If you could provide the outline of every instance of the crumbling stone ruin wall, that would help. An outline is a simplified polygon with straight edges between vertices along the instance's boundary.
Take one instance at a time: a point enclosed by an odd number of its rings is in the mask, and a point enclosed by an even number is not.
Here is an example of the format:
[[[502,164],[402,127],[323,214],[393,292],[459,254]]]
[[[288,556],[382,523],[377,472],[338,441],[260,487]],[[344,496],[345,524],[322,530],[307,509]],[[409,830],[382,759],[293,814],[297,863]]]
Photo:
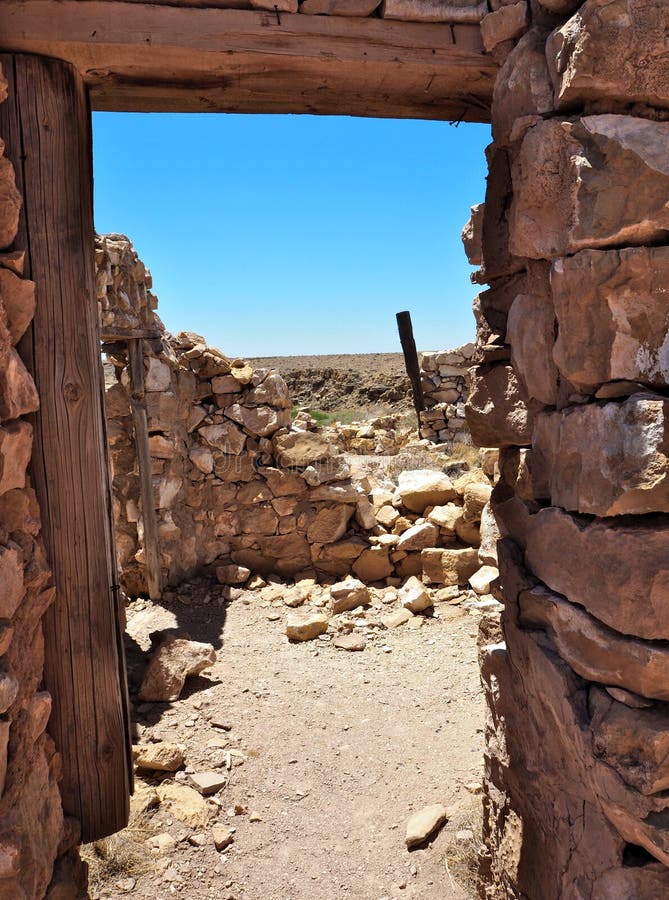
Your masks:
[[[227,583],[244,582],[250,573],[298,577],[356,576],[364,582],[395,581],[421,574],[434,583],[444,583],[444,572],[460,555],[470,575],[479,567],[480,521],[491,490],[490,477],[478,468],[453,482],[442,472],[403,473],[398,489],[371,490],[367,479],[353,479],[347,461],[327,432],[316,430],[308,415],[291,422],[291,399],[281,376],[227,357],[194,334],[169,335],[152,311],[156,301],[150,291],[150,277],[127,239],[118,235],[99,238],[96,247],[98,296],[103,332],[120,335],[123,324],[133,329],[141,319],[161,336],[144,342],[146,405],[161,559],[165,584],[175,584],[205,570]],[[103,345],[116,373],[106,392],[117,545],[124,589],[133,596],[147,589],[142,527],[139,478],[130,403],[128,363],[125,343],[118,341]],[[121,318],[117,324],[108,315],[119,306]]]
[[[477,365],[473,371],[467,418],[476,443],[501,448],[501,478],[492,495],[492,509],[503,537],[498,547],[505,608],[501,634],[484,629],[480,660],[488,700],[485,820],[488,847],[482,896],[548,898],[657,898],[669,894],[669,7],[664,0],[543,0],[500,7],[482,21],[489,48],[503,61],[494,91],[486,205],[475,208],[464,238],[472,262],[481,266],[476,280],[489,286],[477,300]],[[525,34],[490,48],[493,30],[521,7]]]
[[[422,391],[426,409],[420,413],[421,434],[424,438],[441,443],[472,443],[465,416],[465,407],[469,391],[469,377],[468,368],[476,347],[469,343],[453,350],[424,352],[420,356],[420,374]]]
[[[33,317],[36,299],[34,283],[24,276],[25,253],[17,239],[21,207],[14,166],[3,154],[4,145],[0,139],[0,898],[6,899],[64,896],[65,882],[70,881],[68,897],[77,896],[71,879],[78,867],[75,853],[66,852],[78,841],[78,824],[64,819],[59,788],[61,758],[46,730],[51,708],[51,696],[41,687],[44,656],[42,619],[55,594],[40,532],[40,512],[27,472],[32,450],[33,427],[27,418],[39,408],[36,388],[17,348]],[[7,82],[0,70],[0,103],[7,98]]]

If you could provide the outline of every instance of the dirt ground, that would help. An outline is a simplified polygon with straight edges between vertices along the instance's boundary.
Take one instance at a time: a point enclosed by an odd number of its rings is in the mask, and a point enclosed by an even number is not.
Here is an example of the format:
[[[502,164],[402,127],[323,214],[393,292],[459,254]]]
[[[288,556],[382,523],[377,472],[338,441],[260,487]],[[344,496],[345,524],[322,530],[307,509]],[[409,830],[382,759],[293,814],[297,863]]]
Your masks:
[[[368,639],[363,652],[338,651],[327,638],[293,645],[283,636],[287,608],[253,591],[225,604],[218,588],[201,588],[159,605],[137,600],[128,610],[130,693],[140,679],[150,631],[177,626],[216,647],[218,660],[205,676],[189,680],[181,699],[173,704],[135,704],[138,741],[172,741],[185,745],[187,770],[165,780],[185,784],[188,772],[210,770],[225,773],[230,783],[207,801],[207,824],[180,823],[178,810],[159,805],[140,815],[159,780],[138,777],[131,828],[85,852],[92,865],[92,898],[160,898],[178,895],[195,900],[354,900],[437,900],[473,897],[466,870],[475,858],[480,801],[483,709],[475,647],[477,619],[461,605],[439,603],[432,618],[419,616],[411,623],[389,631],[359,626]],[[404,845],[406,822],[412,813],[431,803],[442,803],[451,811],[448,823],[430,844],[409,854]],[[217,823],[235,827],[234,842],[221,853],[214,848],[210,827]],[[168,847],[162,855],[150,850],[151,837],[168,834]]]

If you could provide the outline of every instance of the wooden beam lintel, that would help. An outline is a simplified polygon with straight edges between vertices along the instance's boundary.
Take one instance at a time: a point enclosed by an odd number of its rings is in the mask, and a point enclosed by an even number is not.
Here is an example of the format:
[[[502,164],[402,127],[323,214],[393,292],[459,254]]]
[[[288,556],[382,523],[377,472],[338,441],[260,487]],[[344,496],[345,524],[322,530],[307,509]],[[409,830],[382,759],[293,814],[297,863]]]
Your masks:
[[[281,14],[244,10],[163,6],[140,2],[126,3],[115,0],[5,0],[0,6],[0,49],[49,56],[72,62],[90,89],[93,107],[107,110],[168,111],[293,112],[439,118],[463,116],[465,120],[488,121],[496,64],[483,52],[479,26],[400,22],[391,20]]]

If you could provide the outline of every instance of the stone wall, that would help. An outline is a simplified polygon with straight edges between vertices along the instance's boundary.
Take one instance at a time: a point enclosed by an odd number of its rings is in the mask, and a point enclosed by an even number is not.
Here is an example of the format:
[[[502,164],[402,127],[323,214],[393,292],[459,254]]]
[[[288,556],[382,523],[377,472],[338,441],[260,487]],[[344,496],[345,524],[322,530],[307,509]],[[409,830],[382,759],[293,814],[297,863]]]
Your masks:
[[[465,417],[465,406],[469,391],[469,378],[468,367],[475,350],[474,344],[469,343],[453,350],[425,352],[420,354],[420,371],[422,391],[426,409],[421,413],[421,433],[424,438],[441,443],[472,443]]]
[[[46,730],[51,708],[51,696],[41,688],[44,655],[42,617],[55,597],[41,536],[40,511],[26,471],[32,452],[32,426],[27,418],[39,405],[36,389],[16,347],[32,321],[36,303],[34,283],[24,276],[25,252],[16,243],[21,207],[13,163],[3,155],[4,145],[0,139],[0,899],[5,900],[65,896],[57,893],[77,868],[76,854],[67,852],[78,840],[78,824],[64,819],[59,790],[60,758]],[[0,103],[7,98],[7,84],[0,70]],[[62,853],[53,885],[49,888],[58,854]],[[78,895],[71,881],[67,897]]]
[[[655,898],[669,894],[668,704],[669,568],[668,302],[669,220],[669,59],[667,52],[669,8],[664,0],[535,0],[498,8],[483,20],[484,40],[503,65],[495,86],[492,118],[494,143],[488,148],[489,173],[485,205],[475,208],[464,237],[471,263],[482,266],[475,279],[489,285],[476,302],[478,338],[467,417],[476,444],[500,447],[501,478],[492,495],[492,509],[502,536],[499,559],[505,606],[500,635],[491,622],[482,632],[481,661],[488,702],[485,809],[488,851],[483,866],[485,897],[578,898]],[[518,21],[521,29],[510,35],[500,26]]]
[[[353,575],[365,582],[395,582],[420,573],[440,584],[439,551],[445,548],[467,554],[468,566],[478,568],[479,522],[491,488],[488,476],[479,469],[453,482],[442,472],[408,473],[399,483],[373,487],[365,477],[354,478],[342,450],[375,452],[401,445],[411,455],[393,420],[380,419],[373,438],[362,428],[322,430],[304,413],[291,422],[291,399],[282,377],[266,369],[254,369],[243,360],[229,358],[196,335],[184,332],[175,337],[164,331],[153,309],[156,300],[149,291],[150,277],[126,237],[116,235],[99,238],[96,246],[98,298],[104,333],[119,335],[134,302],[135,315],[161,336],[144,341],[146,404],[163,581],[171,586],[205,571],[230,584],[244,582],[251,574],[326,578]],[[124,589],[133,596],[147,589],[138,470],[129,392],[127,346],[120,341],[103,345],[114,368],[106,393],[117,545]],[[483,483],[482,503],[475,499],[471,482]],[[109,315],[119,307],[119,322]],[[419,492],[421,500],[406,499]]]

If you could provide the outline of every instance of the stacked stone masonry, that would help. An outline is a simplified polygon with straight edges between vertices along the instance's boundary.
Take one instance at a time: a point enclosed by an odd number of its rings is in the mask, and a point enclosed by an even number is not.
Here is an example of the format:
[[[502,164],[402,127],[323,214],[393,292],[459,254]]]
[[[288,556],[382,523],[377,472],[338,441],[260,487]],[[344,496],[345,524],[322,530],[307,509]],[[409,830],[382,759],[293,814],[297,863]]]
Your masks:
[[[40,511],[26,471],[31,457],[33,428],[27,418],[40,406],[34,383],[21,358],[19,345],[33,318],[36,300],[34,283],[25,276],[25,251],[17,237],[22,206],[13,163],[4,154],[4,144],[0,139],[0,899],[78,896],[70,877],[78,868],[76,853],[67,851],[78,843],[79,823],[64,818],[59,790],[61,758],[46,730],[51,708],[51,696],[41,687],[44,656],[42,618],[53,600],[55,591],[40,535],[41,525]],[[0,71],[0,103],[7,97],[7,82]],[[60,894],[68,881],[68,894]]]
[[[481,630],[481,669],[487,696],[485,819],[487,850],[482,867],[482,897],[542,900],[634,898],[648,900],[669,894],[668,704],[669,568],[669,302],[667,298],[669,247],[669,5],[663,0],[533,0],[520,16],[503,4],[482,21],[484,36],[501,65],[494,92],[486,203],[475,208],[462,236],[478,282],[488,284],[475,303],[478,331],[467,416],[475,444],[500,447],[500,478],[490,505],[502,538],[497,549],[505,605],[500,632],[490,620]]]
[[[440,443],[472,443],[465,417],[465,404],[468,398],[469,386],[469,377],[468,368],[475,349],[473,344],[469,343],[454,350],[430,352],[422,352],[420,359],[420,377],[425,409],[420,416],[422,437]]]
[[[96,245],[98,302],[103,337],[134,333],[140,319],[156,337],[143,341],[149,446],[163,583],[173,585],[205,571],[227,584],[243,583],[251,574],[328,579],[352,575],[364,581],[394,584],[418,574],[435,583],[450,584],[452,573],[460,566],[464,584],[479,566],[480,524],[490,494],[494,465],[470,471],[453,480],[440,471],[401,472],[398,487],[372,488],[365,478],[353,478],[345,453],[385,452],[408,443],[392,416],[379,419],[376,426],[321,430],[309,415],[302,413],[291,419],[291,397],[280,375],[228,357],[193,333],[168,334],[155,313],[156,298],[149,292],[150,277],[127,238],[117,234],[99,238]],[[131,596],[147,592],[147,577],[138,463],[130,401],[127,347],[123,340],[105,341],[104,349],[115,370],[106,390],[116,540],[123,587]],[[489,550],[482,549],[481,562],[494,562]],[[128,298],[133,298],[135,313],[130,319]]]

